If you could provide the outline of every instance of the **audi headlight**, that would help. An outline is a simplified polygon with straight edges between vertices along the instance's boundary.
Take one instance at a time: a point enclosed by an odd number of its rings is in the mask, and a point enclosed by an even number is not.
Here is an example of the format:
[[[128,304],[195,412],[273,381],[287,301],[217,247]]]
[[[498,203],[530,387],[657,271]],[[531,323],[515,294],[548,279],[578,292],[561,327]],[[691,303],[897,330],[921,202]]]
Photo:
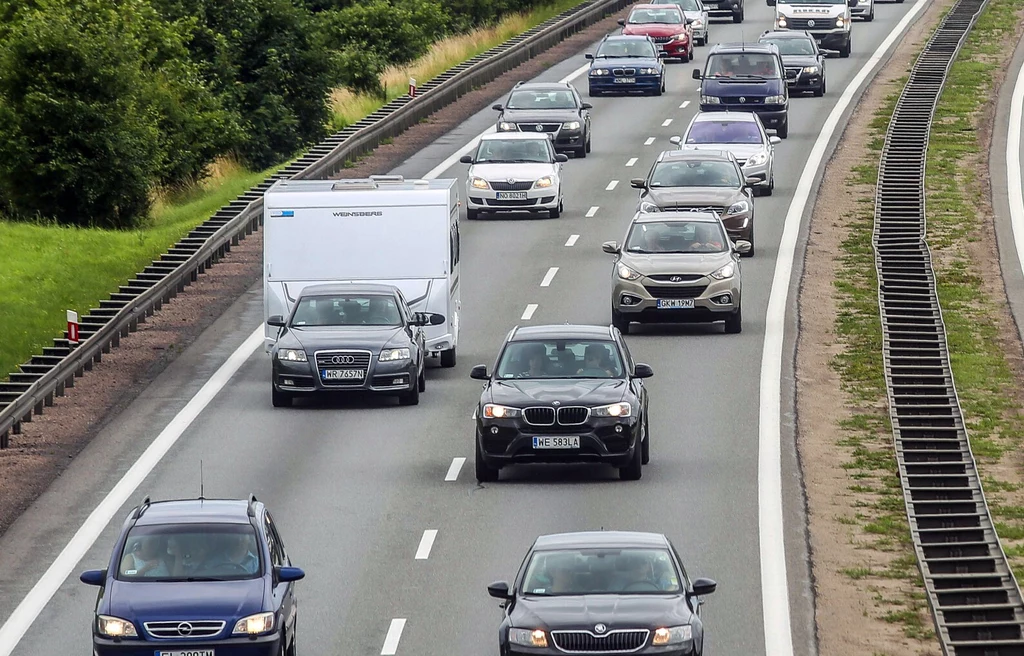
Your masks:
[[[680,626],[656,629],[652,641],[652,645],[657,646],[679,644],[692,641],[692,628],[689,624]]]
[[[501,131],[514,131],[518,128],[515,123],[505,122],[503,121],[498,123],[498,129]]]
[[[772,96],[767,96],[765,99],[765,104],[780,104],[784,103],[786,98],[785,95],[776,95]]]
[[[758,166],[762,165],[766,162],[768,158],[767,154],[763,152],[759,152],[750,157],[746,162],[746,166]]]
[[[723,266],[709,275],[716,280],[723,280],[731,278],[735,273],[735,267],[734,263],[728,263]]]
[[[546,648],[548,645],[547,637],[545,631],[538,629],[509,628],[508,639],[510,643],[523,646],[541,648]]]
[[[598,417],[630,417],[632,413],[632,409],[630,404],[626,402],[621,402],[608,405],[592,408],[591,415]]]
[[[239,620],[236,624],[232,632],[233,635],[245,634],[250,635],[255,635],[267,633],[273,630],[275,621],[275,614],[272,612],[264,612],[245,617]]]
[[[633,270],[627,266],[621,263],[617,263],[617,272],[619,277],[625,280],[636,280],[640,278],[641,274]]]
[[[554,182],[553,176],[545,176],[535,181],[535,188],[547,188],[553,186]]]
[[[518,417],[522,411],[518,408],[514,408],[495,404],[484,404],[482,416],[489,419],[496,418],[511,418]]]
[[[104,636],[113,638],[130,637],[138,637],[135,627],[131,622],[120,618],[110,616],[100,615],[97,618],[97,625],[98,633]]]
[[[402,347],[404,348],[400,348],[382,349],[378,358],[380,362],[385,362],[406,360],[411,358],[411,349]]]
[[[701,95],[700,104],[720,104],[721,102],[720,98],[716,96],[705,95]]]
[[[563,128],[569,130],[575,130],[579,129],[581,125],[579,121],[571,121],[563,123]]]
[[[841,16],[836,18],[836,27],[840,28],[844,27],[845,23],[845,19]]]
[[[278,359],[282,361],[301,362],[307,362],[307,356],[303,350],[295,349],[282,349],[277,352]]]
[[[816,74],[820,73],[820,68],[817,66],[809,66],[803,68],[803,73],[810,74]]]
[[[787,27],[787,22],[785,17],[781,16],[779,16],[776,20],[776,27],[779,28],[783,28],[783,29]]]
[[[655,213],[661,211],[659,206],[652,202],[648,201],[642,201],[639,207],[639,211],[643,213]]]
[[[599,69],[592,69],[589,74],[595,76],[600,76],[609,75],[610,71],[607,69],[603,69],[597,68]]]
[[[475,176],[470,178],[470,186],[475,189],[482,189],[484,190],[489,189],[489,185],[487,181],[481,178]]]
[[[749,211],[749,205],[748,201],[743,200],[733,204],[729,207],[727,211],[727,215],[734,215],[743,213]]]

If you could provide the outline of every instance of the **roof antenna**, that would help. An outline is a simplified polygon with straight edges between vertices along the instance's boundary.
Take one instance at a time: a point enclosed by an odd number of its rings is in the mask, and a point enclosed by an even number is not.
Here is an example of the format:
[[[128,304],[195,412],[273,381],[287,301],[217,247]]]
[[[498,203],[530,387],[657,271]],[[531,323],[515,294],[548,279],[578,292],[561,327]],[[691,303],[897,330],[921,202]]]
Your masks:
[[[204,493],[203,465],[203,462],[201,458],[200,463],[200,493],[199,500],[205,500]]]

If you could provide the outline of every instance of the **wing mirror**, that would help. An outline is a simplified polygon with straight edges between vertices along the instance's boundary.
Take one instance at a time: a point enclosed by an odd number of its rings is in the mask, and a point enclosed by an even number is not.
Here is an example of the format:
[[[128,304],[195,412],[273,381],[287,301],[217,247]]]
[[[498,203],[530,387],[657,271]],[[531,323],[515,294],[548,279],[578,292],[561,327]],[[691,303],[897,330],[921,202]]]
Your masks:
[[[634,368],[633,377],[636,378],[651,378],[654,374],[653,369],[647,364],[643,363],[637,363]]]
[[[490,376],[489,376],[486,365],[481,364],[473,367],[470,373],[470,378],[477,380],[489,380]]]
[[[305,572],[299,567],[279,566],[274,568],[274,573],[278,582],[283,583],[298,581],[305,577]]]
[[[568,156],[562,153],[560,153],[555,155],[555,161],[561,163],[568,162]]]
[[[473,156],[471,155],[465,155],[460,158],[460,163],[467,164],[473,164]]]
[[[657,55],[658,60],[667,58],[667,53],[664,51],[658,51],[656,57]]]
[[[585,55],[585,59],[589,60],[593,60],[594,59],[594,55],[591,53],[586,53]]]
[[[501,104],[496,104],[492,106],[492,109],[496,111],[503,111],[503,105]]]
[[[782,139],[777,136],[773,135],[769,137],[769,141],[772,145],[776,145],[782,142]]]
[[[857,6],[858,2],[858,0],[847,0],[849,1],[847,3],[849,7],[853,7]]]
[[[681,137],[679,136],[674,136],[670,137],[669,142],[675,145],[681,145],[682,141]]]
[[[740,254],[746,254],[750,252],[752,248],[751,242],[744,240],[737,240],[734,245],[734,251]]]
[[[583,102],[581,106],[583,110],[588,110],[593,108],[592,104],[588,102]]]
[[[625,20],[624,18],[620,18],[617,22],[620,26],[625,26]]]
[[[499,581],[491,584],[487,587],[488,594],[492,597],[504,600],[510,599],[511,597],[508,583],[504,581]]]
[[[697,80],[701,80],[702,78],[700,69],[694,69],[692,73],[692,75],[693,79]]]
[[[702,596],[709,595],[715,592],[717,588],[717,583],[713,580],[705,578],[698,578],[693,581],[693,589],[689,596]]]
[[[94,569],[92,570],[86,570],[80,574],[80,581],[86,584],[96,586],[104,586],[107,573],[107,569]]]
[[[635,188],[642,189],[646,188],[646,180],[643,178],[635,178],[630,181],[631,187]]]
[[[833,58],[838,57],[840,53],[837,50],[821,49],[820,52],[824,57],[829,58]]]
[[[760,183],[760,179],[756,177],[746,177],[745,180],[745,186],[752,186],[757,184]]]
[[[603,252],[610,254],[620,254],[620,248],[616,241],[607,241],[602,244],[602,248]]]
[[[278,327],[284,327],[285,323],[284,319],[282,315],[271,315],[267,320],[267,324],[271,326]]]

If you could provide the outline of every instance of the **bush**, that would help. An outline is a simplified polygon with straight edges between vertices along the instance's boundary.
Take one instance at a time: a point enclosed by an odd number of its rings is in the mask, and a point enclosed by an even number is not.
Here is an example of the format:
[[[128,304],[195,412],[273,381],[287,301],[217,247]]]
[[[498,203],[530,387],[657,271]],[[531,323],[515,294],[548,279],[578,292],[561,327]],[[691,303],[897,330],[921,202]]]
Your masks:
[[[394,4],[386,0],[372,0],[340,10],[327,11],[321,14],[328,45],[338,51],[344,52],[356,49],[372,52],[389,64],[408,62],[424,54],[432,43],[445,33],[447,15],[443,7],[433,0],[407,0]],[[358,63],[356,59],[349,59],[354,63]]]

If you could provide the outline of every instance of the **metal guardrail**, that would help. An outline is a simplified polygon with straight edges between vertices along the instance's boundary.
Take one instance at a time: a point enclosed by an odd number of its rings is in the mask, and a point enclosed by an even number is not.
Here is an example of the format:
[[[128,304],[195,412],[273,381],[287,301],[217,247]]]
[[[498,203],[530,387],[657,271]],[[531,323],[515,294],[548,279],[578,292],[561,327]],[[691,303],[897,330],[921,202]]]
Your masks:
[[[39,414],[97,362],[148,317],[181,292],[248,235],[259,229],[262,222],[262,194],[278,179],[326,179],[343,168],[349,162],[393,138],[476,87],[489,82],[586,27],[631,4],[637,0],[592,0],[582,3],[509,40],[446,71],[418,89],[415,97],[404,95],[314,146],[306,153],[218,210],[211,218],[196,227],[161,256],[80,319],[79,345],[70,344],[66,334],[11,373],[9,382],[0,383],[0,448],[8,448],[9,434],[20,434],[22,423]]]
[[[960,0],[948,13],[918,59],[896,107],[885,140],[877,183],[873,243],[878,279],[887,393],[898,465],[913,542],[941,646],[946,656],[1021,656],[1024,652],[1024,602],[996,534],[971,449],[950,365],[947,340],[926,233],[924,178],[929,135],[934,112],[949,69],[987,0]]]

